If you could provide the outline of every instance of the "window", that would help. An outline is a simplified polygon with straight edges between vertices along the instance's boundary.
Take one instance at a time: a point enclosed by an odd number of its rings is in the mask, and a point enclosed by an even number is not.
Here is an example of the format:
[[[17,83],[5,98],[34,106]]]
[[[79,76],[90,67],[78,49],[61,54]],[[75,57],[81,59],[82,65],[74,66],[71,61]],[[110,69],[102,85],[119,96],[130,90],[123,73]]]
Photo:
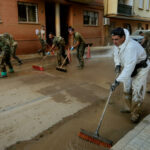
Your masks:
[[[36,23],[38,22],[37,8],[37,4],[25,3],[19,2],[18,5],[18,18],[19,22],[23,22]]]
[[[144,1],[143,0],[139,0],[139,8],[142,9],[143,9],[144,5]]]
[[[148,30],[149,28],[149,24],[145,24],[145,29]]]
[[[146,10],[149,10],[150,6],[150,0],[147,0]]]
[[[84,22],[83,20],[84,25],[98,26],[98,12],[84,11]]]

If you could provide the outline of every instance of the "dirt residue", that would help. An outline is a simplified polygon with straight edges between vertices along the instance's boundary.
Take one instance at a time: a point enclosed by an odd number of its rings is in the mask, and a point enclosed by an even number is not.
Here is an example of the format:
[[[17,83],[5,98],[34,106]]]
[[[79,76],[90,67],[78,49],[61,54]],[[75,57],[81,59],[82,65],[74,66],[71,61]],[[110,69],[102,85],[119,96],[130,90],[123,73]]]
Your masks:
[[[86,129],[86,130],[94,133],[98,124],[99,119],[105,104],[107,97],[108,97],[110,84],[113,82],[115,77],[114,72],[113,63],[112,59],[101,59],[99,60],[86,62],[86,66],[84,70],[80,71],[76,70],[75,66],[76,64],[72,64],[68,67],[69,71],[67,74],[62,73],[55,71],[48,70],[46,71],[59,74],[66,81],[66,85],[69,85],[71,81],[81,83],[90,83],[79,87],[74,86],[74,90],[69,90],[68,86],[62,86],[66,92],[70,92],[70,95],[78,97],[82,102],[86,102],[92,101],[91,105],[83,110],[63,120],[54,126],[50,128],[33,139],[29,141],[18,143],[7,150],[105,150],[105,148],[96,145],[85,141],[80,139],[78,135],[80,128]],[[120,110],[123,104],[122,99],[122,85],[112,94],[111,100],[112,104],[109,104],[107,111],[104,118],[103,123],[100,130],[100,135],[105,137],[111,140],[115,143],[137,124],[131,123],[130,118],[130,114],[121,114]],[[143,107],[143,117],[150,113],[149,105],[150,106],[149,96],[147,93]],[[47,86],[47,89],[43,89],[39,92],[46,95],[50,93],[57,92],[57,84],[52,91],[49,91]],[[65,99],[65,97],[61,95],[58,97],[53,96],[56,101],[59,101],[60,98]]]

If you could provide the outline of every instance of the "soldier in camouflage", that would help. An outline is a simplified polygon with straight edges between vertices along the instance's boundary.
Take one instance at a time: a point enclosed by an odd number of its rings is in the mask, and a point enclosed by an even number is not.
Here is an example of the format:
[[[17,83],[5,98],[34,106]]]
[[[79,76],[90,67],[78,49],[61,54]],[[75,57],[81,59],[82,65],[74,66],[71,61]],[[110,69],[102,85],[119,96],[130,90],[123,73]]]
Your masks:
[[[145,50],[147,55],[147,57],[150,61],[150,32],[146,32],[144,35],[144,38],[141,44]],[[150,90],[149,90],[146,92],[150,94]]]
[[[78,70],[79,69],[83,69],[84,67],[84,58],[83,58],[85,50],[86,45],[84,40],[82,36],[79,32],[75,32],[74,30],[75,29],[71,27],[70,26],[68,30],[70,35],[73,35],[74,43],[74,44],[71,48],[71,50],[74,50],[75,47],[77,50],[77,58],[79,62]]]
[[[141,44],[144,48],[147,54],[147,56],[150,60],[150,32],[146,32],[144,35],[144,38]]]
[[[13,67],[10,60],[11,58],[11,47],[10,40],[6,38],[4,38],[4,35],[1,35],[0,38],[0,52],[1,50],[0,57],[0,63],[1,75],[0,77],[2,78],[7,77],[7,75],[6,64],[9,68],[9,72],[12,73],[14,72]]]
[[[41,30],[37,33],[39,34],[37,34],[41,44],[41,48],[42,49],[38,50],[39,55],[42,51],[43,56],[45,56],[47,44],[45,34],[45,26],[42,25]]]
[[[4,33],[4,38],[8,39],[10,42],[11,50],[11,54],[14,59],[18,61],[16,62],[18,62],[20,66],[22,63],[23,62],[19,59],[20,58],[16,56],[16,51],[18,44],[18,42],[14,40],[13,36],[7,33]]]
[[[62,36],[57,37],[53,35],[55,34],[51,33],[50,32],[49,37],[53,42],[51,43],[53,43],[51,48],[50,51],[52,51],[56,46],[58,48],[57,55],[57,59],[59,67],[62,63],[62,59],[61,59],[63,56],[64,60],[67,56],[65,52],[65,42],[64,38],[60,37]],[[65,64],[65,65],[69,64],[69,60],[67,57]]]

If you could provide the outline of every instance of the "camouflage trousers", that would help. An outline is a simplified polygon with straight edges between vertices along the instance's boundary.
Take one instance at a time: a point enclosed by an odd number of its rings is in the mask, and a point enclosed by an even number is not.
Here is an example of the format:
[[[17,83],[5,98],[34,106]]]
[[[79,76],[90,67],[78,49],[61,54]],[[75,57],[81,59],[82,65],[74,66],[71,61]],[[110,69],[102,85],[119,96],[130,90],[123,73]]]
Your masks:
[[[42,53],[44,57],[46,54],[45,55],[46,51],[46,48],[47,44],[45,40],[41,39],[40,38],[41,48],[42,49],[38,50],[38,53]]]
[[[80,44],[77,48],[77,58],[79,62],[80,67],[82,67],[83,69],[84,65],[84,58],[83,58],[85,51],[85,44]]]
[[[19,59],[20,58],[16,56],[16,52],[17,46],[18,45],[12,47],[12,57],[19,63],[23,62]]]
[[[8,69],[13,69],[13,67],[11,63],[10,58],[11,58],[10,55],[7,55],[3,57],[1,61],[0,68],[1,68],[1,72],[7,72],[6,67],[7,66],[10,68]]]
[[[57,60],[59,67],[62,63],[62,56],[64,60],[67,56],[65,52],[65,46],[59,45],[58,47],[57,56]],[[65,63],[63,64],[68,64],[69,63],[69,59],[67,58]]]

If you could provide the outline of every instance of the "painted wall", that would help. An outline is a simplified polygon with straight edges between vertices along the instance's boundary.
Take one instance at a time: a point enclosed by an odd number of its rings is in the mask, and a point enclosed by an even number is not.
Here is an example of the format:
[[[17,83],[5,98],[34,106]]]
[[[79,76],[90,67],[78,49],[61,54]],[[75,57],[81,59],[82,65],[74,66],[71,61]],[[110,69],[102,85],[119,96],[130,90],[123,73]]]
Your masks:
[[[118,2],[118,0],[104,0],[104,3],[105,15],[113,14],[117,14]]]
[[[150,18],[150,8],[148,10],[147,7],[147,0],[143,0],[144,4],[144,5],[143,9],[140,9],[139,6],[139,0],[134,0],[134,15],[139,17],[140,16],[141,17]],[[148,5],[150,6],[150,4]]]

